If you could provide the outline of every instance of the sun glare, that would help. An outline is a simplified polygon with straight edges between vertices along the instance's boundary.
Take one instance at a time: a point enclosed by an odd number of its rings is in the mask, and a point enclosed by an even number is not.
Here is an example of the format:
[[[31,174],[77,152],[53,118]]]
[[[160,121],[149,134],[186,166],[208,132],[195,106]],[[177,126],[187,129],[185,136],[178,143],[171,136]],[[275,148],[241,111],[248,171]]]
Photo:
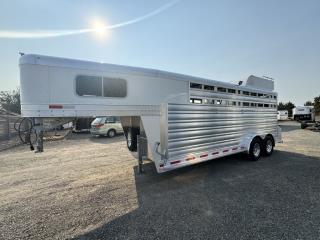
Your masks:
[[[92,22],[92,28],[95,35],[100,39],[105,39],[107,35],[108,29],[107,31],[107,26],[105,22],[99,19],[94,19]]]

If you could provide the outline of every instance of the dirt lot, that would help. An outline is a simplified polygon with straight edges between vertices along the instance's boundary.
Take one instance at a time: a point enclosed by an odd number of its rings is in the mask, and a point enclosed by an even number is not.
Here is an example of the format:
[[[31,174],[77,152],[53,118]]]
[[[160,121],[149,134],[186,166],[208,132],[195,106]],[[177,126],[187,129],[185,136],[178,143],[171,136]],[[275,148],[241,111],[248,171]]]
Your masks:
[[[89,138],[86,134],[70,135],[67,140],[46,143],[44,153],[38,155],[28,151],[27,147],[21,146],[11,150],[0,152],[0,239],[63,239],[67,238],[86,239],[246,239],[320,239],[320,133],[299,129],[299,125],[292,122],[282,123],[284,143],[278,145],[272,157],[264,158],[257,162],[247,162],[244,156],[239,155],[200,164],[161,175],[157,174],[152,163],[146,163],[146,175],[137,175],[135,156],[127,151],[123,137],[119,136],[113,139],[103,138]]]

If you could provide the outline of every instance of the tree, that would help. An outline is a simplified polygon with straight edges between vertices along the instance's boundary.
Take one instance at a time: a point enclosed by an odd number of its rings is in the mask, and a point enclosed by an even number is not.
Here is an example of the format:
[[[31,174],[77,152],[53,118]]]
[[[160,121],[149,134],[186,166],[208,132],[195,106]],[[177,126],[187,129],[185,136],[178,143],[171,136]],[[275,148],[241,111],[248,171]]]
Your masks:
[[[292,116],[292,109],[296,106],[291,102],[290,101],[286,103],[280,102],[278,104],[278,110],[286,110],[288,111],[288,115],[289,117]]]
[[[18,87],[16,90],[8,91],[1,91],[0,94],[0,104],[2,107],[3,108],[8,111],[20,114],[21,113],[20,100],[20,90]]]
[[[295,108],[295,105],[291,102],[290,101],[284,105],[286,105],[286,110],[288,110],[288,116],[291,117],[292,117],[292,109]]]
[[[286,110],[286,107],[284,103],[280,102],[278,104],[278,110]]]
[[[313,102],[309,101],[308,101],[303,105],[306,106],[313,106],[315,104]]]
[[[320,94],[319,96],[314,98],[314,106],[315,112],[318,116],[320,113]]]

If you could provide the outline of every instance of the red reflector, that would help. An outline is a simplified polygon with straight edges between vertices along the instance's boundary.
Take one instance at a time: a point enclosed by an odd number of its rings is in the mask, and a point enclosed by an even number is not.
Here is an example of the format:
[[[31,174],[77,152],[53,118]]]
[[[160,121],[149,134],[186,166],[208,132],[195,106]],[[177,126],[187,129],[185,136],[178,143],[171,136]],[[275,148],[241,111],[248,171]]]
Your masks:
[[[209,154],[204,154],[199,157],[201,158],[209,156],[207,155]]]
[[[227,149],[222,151],[225,152],[223,153],[230,151]]]
[[[190,157],[185,160],[187,161],[194,160],[196,158],[194,157]]]
[[[232,150],[237,150],[238,148],[239,147],[236,147],[232,148]]]
[[[172,161],[171,164],[176,164],[182,162],[179,160],[175,160],[177,161]]]
[[[49,109],[62,109],[63,107],[63,105],[49,105]]]
[[[216,155],[220,153],[218,152],[213,152],[212,155]]]

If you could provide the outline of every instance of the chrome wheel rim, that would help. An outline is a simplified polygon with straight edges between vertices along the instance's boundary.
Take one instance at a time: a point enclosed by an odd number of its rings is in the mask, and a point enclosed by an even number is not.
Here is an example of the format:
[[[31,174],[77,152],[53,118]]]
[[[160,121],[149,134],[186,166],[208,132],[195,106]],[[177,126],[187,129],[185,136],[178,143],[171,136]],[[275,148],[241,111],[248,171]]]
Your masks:
[[[269,153],[272,151],[273,145],[271,140],[269,140],[271,139],[267,140],[266,145],[266,151]]]
[[[114,137],[115,135],[115,133],[112,129],[109,133],[109,137]]]
[[[259,143],[255,143],[253,149],[253,154],[255,157],[259,157],[260,156],[261,148]]]

